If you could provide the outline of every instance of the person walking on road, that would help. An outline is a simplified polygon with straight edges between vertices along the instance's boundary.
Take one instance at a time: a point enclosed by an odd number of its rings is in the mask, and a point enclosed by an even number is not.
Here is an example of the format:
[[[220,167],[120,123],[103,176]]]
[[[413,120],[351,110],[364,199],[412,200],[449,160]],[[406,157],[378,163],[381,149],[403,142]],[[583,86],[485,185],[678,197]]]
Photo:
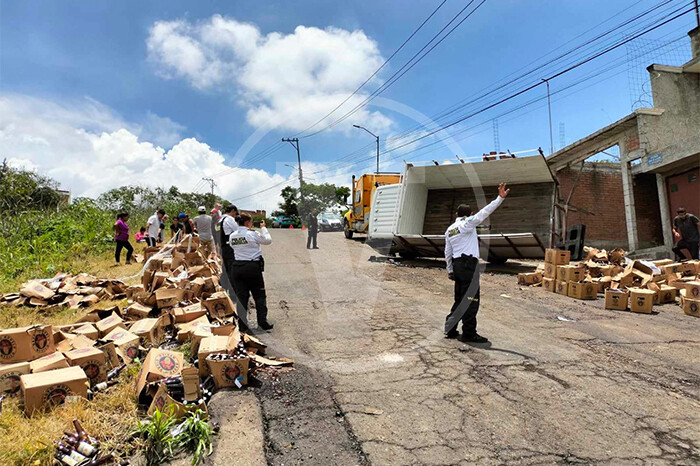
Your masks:
[[[502,182],[498,188],[499,196],[484,208],[474,215],[468,205],[462,204],[458,206],[456,222],[449,226],[445,234],[445,256],[449,278],[455,281],[454,290],[455,301],[447,317],[444,330],[446,338],[456,338],[460,335],[457,329],[460,319],[462,323],[462,340],[467,342],[480,343],[487,343],[488,339],[477,334],[477,315],[479,308],[480,295],[479,272],[479,247],[476,227],[487,219],[500,205],[511,190]]]
[[[198,211],[199,215],[192,220],[195,226],[196,232],[198,233],[200,240],[200,244],[207,258],[214,252],[216,251],[212,233],[212,217],[206,214],[206,208],[203,206],[199,206]]]
[[[232,269],[234,258],[235,260],[234,252],[229,243],[229,239],[231,234],[238,230],[239,226],[233,218],[239,213],[235,205],[226,205],[224,208],[223,214],[219,222],[219,232],[221,248],[221,254],[224,266],[224,269],[233,288],[234,285],[233,280]]]
[[[318,225],[318,221],[317,217],[318,211],[314,208],[309,215],[307,221],[308,234],[307,241],[307,249],[310,249],[313,240],[313,249],[318,249],[317,242]]]
[[[148,235],[146,239],[147,245],[151,247],[155,247],[158,238],[161,231],[161,225],[163,218],[165,215],[165,211],[161,209],[156,212],[148,219],[147,224],[147,231]]]
[[[673,221],[673,231],[674,239],[678,241],[676,245],[672,250],[682,260],[687,260],[698,259],[700,244],[699,219],[695,215],[687,213],[684,207],[677,208],[677,215]]]
[[[261,245],[270,245],[272,240],[263,220],[259,232],[253,230],[252,216],[244,213],[240,215],[241,226],[230,236],[229,244],[235,253],[235,259],[232,264],[233,284],[237,299],[237,314],[247,328],[247,315],[249,298],[251,294],[255,303],[258,326],[264,330],[270,330],[274,327],[267,319],[266,293],[263,275],[264,267]]]
[[[114,239],[116,243],[115,258],[116,265],[120,265],[120,258],[122,249],[126,249],[126,263],[127,265],[131,264],[131,260],[133,251],[133,247],[129,242],[129,227],[126,222],[128,221],[129,215],[128,213],[121,213],[117,215],[117,219],[114,225],[114,233],[115,231]]]

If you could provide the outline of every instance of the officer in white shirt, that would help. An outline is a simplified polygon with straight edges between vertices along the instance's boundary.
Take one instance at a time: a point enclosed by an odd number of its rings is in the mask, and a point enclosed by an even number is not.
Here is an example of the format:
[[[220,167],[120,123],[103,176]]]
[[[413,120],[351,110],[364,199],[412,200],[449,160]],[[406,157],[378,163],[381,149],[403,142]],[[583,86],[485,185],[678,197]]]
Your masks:
[[[147,235],[146,242],[148,246],[155,247],[160,230],[160,225],[163,218],[166,212],[161,209],[156,212],[148,219],[147,224]]]
[[[233,250],[230,246],[229,242],[229,238],[231,234],[238,230],[239,227],[234,218],[238,211],[235,205],[227,204],[224,208],[224,213],[219,222],[218,234],[220,235],[221,252],[224,269],[226,272],[230,283],[233,285],[233,280],[231,267],[234,259],[235,259]]]
[[[241,226],[230,236],[229,243],[235,254],[235,258],[232,269],[233,283],[237,298],[237,314],[247,328],[247,314],[249,297],[251,293],[255,303],[258,326],[266,331],[272,329],[274,325],[267,321],[266,291],[263,277],[264,263],[260,246],[271,244],[272,240],[263,220],[261,224],[260,232],[253,230],[252,217],[246,214],[240,214]]]
[[[480,296],[479,271],[479,247],[476,227],[487,219],[500,205],[508,194],[510,190],[504,182],[498,186],[499,196],[484,208],[474,215],[468,205],[464,204],[459,205],[455,222],[449,226],[445,234],[445,256],[449,278],[455,281],[455,301],[446,319],[445,328],[445,338],[457,338],[459,334],[457,329],[460,319],[462,323],[463,341],[478,343],[487,343],[488,339],[478,334],[476,330]]]

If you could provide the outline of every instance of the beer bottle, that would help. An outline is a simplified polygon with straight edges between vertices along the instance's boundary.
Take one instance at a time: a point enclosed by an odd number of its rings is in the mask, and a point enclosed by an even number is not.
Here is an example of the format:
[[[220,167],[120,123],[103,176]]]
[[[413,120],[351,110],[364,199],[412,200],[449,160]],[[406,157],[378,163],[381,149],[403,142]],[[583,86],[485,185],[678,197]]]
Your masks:
[[[108,380],[104,382],[101,382],[92,387],[92,392],[97,392],[102,391],[109,387],[116,385],[119,382],[115,380]]]
[[[98,440],[92,437],[88,437],[87,443],[96,448],[99,449],[100,443]],[[81,440],[78,434],[72,432],[64,431],[64,436],[69,437],[75,440],[79,441]]]
[[[85,461],[87,457],[76,451],[67,445],[59,441],[58,440],[56,447],[60,453],[66,455],[79,463]]]
[[[80,439],[88,441],[89,439],[88,433],[85,431],[80,423],[77,419],[73,419],[73,424],[75,428],[77,434]]]
[[[93,446],[86,441],[77,439],[71,436],[64,439],[73,449],[77,451],[81,454],[87,457],[93,457],[99,450]]]
[[[113,456],[111,453],[104,456],[98,458],[98,457],[93,458],[88,462],[83,466],[99,466],[105,464],[112,461],[113,460]]]
[[[60,464],[68,466],[78,466],[79,462],[67,455],[59,451],[58,451],[54,454],[54,458],[59,461]]]
[[[108,372],[107,376],[107,380],[109,381],[117,377],[122,370],[126,367],[126,366],[125,362],[119,366],[115,368]]]

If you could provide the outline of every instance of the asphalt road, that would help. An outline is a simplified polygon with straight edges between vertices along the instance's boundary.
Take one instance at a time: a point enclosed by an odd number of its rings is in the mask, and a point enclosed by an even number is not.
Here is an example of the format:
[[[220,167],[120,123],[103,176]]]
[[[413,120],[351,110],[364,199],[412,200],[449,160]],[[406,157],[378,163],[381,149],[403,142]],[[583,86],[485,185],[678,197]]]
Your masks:
[[[491,345],[478,347],[442,338],[442,325],[452,300],[452,286],[439,262],[421,261],[410,267],[369,260],[378,253],[360,241],[346,240],[341,233],[319,233],[319,250],[306,250],[304,232],[297,230],[272,230],[273,244],[265,248],[268,302],[275,329],[262,335],[273,353],[296,359],[296,371],[270,376],[255,390],[262,408],[266,460],[271,464],[610,464],[700,464],[700,319],[685,316],[677,305],[658,306],[656,315],[645,315],[603,310],[603,301],[578,301],[535,288],[518,287],[514,274],[529,266],[514,264],[483,274],[479,331],[491,339]]]

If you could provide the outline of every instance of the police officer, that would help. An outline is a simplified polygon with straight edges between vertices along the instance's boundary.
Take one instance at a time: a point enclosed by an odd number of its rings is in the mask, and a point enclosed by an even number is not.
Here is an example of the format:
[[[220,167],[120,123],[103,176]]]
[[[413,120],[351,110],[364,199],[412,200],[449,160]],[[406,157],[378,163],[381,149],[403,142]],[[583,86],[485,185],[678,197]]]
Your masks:
[[[263,219],[260,232],[252,230],[252,218],[247,214],[240,214],[241,225],[230,237],[229,243],[235,254],[235,259],[232,265],[233,283],[237,298],[237,314],[247,327],[247,314],[249,297],[251,293],[255,303],[258,326],[264,330],[271,330],[274,325],[267,321],[266,291],[263,277],[264,263],[260,245],[266,245],[271,244],[272,240]]]
[[[445,256],[449,278],[455,281],[455,301],[446,319],[445,328],[445,338],[457,338],[459,334],[457,329],[460,318],[462,322],[463,341],[478,343],[487,343],[488,339],[478,334],[476,330],[480,296],[479,271],[479,247],[476,227],[487,219],[500,205],[508,194],[510,190],[504,182],[498,186],[499,196],[476,214],[472,216],[472,211],[468,205],[464,204],[459,205],[455,222],[449,226],[445,234]]]
[[[308,231],[307,244],[307,249],[310,249],[313,241],[313,249],[318,249],[317,243],[318,225],[318,217],[317,219],[318,210],[314,208],[308,217],[307,222]]]
[[[218,232],[220,237],[221,253],[225,271],[232,286],[233,286],[232,266],[235,258],[234,252],[229,243],[229,238],[231,234],[238,230],[239,227],[234,218],[238,213],[236,206],[228,204],[224,208],[224,213],[219,221],[219,225]]]

